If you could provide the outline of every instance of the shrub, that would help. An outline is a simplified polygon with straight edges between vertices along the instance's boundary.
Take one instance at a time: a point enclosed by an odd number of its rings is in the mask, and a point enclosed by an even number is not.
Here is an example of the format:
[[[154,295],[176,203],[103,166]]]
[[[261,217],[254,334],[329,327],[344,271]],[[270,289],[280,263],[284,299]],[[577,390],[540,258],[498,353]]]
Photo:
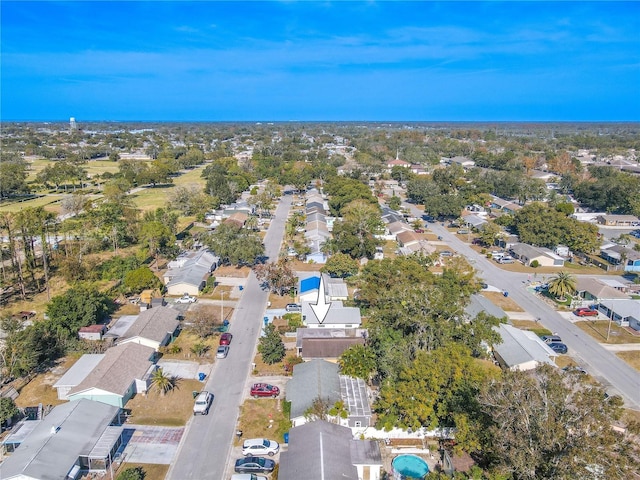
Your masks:
[[[540,262],[539,264],[538,260],[533,260],[530,265],[531,267],[536,268],[540,266]]]
[[[136,467],[134,468],[128,468],[126,469],[118,475],[117,480],[144,480],[146,476],[146,473],[142,467]]]

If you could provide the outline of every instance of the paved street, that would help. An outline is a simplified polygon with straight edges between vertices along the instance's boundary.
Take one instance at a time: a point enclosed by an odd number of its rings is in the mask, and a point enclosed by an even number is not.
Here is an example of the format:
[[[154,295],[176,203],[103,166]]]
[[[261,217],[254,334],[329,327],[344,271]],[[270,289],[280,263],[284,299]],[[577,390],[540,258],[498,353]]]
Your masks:
[[[640,373],[616,356],[615,353],[605,348],[573,324],[565,319],[550,306],[527,290],[529,274],[505,271],[499,268],[493,261],[478,253],[439,223],[429,223],[429,230],[440,236],[454,249],[466,257],[478,272],[479,276],[487,283],[507,292],[511,298],[534,318],[540,318],[541,325],[553,332],[557,332],[569,348],[569,354],[594,377],[606,386],[609,393],[621,395],[629,408],[640,410]],[[410,208],[414,216],[421,218],[422,212],[414,206],[405,203],[404,206]]]
[[[248,387],[247,381],[262,325],[262,320],[268,298],[268,292],[261,289],[255,275],[251,273],[232,317],[229,330],[233,335],[230,351],[226,359],[218,360],[206,384],[205,388],[215,395],[209,415],[193,417],[189,421],[175,461],[168,472],[167,479],[182,480],[221,480],[231,477],[233,459],[230,455],[235,433],[237,418]],[[264,240],[267,255],[270,261],[277,260],[288,212],[291,205],[292,196],[283,196]]]

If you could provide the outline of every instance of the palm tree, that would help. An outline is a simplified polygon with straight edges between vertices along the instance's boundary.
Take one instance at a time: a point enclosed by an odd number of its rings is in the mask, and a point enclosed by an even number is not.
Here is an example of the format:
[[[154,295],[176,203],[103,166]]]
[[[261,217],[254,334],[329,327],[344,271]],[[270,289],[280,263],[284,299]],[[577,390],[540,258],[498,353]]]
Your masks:
[[[548,291],[562,301],[566,300],[566,295],[575,293],[576,286],[576,278],[567,272],[561,271],[549,281],[548,287]]]
[[[164,372],[162,368],[158,368],[151,374],[151,385],[159,390],[161,395],[163,396],[170,391],[177,387],[178,377],[169,375]]]

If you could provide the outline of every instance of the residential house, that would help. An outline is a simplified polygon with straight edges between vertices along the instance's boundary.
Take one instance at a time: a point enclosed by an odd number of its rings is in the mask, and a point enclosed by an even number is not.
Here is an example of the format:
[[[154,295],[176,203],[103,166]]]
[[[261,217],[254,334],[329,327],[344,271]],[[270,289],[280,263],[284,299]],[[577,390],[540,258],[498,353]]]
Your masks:
[[[396,157],[396,159],[387,162],[387,169],[391,169],[396,166],[407,168],[407,169],[411,167],[411,163],[401,160],[400,159]]]
[[[517,204],[507,200],[502,199],[496,196],[492,195],[492,199],[490,203],[490,207],[495,210],[499,211],[503,213],[514,214],[523,207]]]
[[[507,324],[501,324],[494,329],[501,335],[502,343],[493,345],[493,352],[496,359],[503,369],[524,371],[534,369],[541,364],[545,364],[555,365],[554,360],[557,354],[552,350],[533,332],[521,330]]]
[[[615,245],[608,248],[603,248],[600,253],[600,256],[613,265],[622,265],[624,272],[640,272],[640,252],[633,250],[622,245]]]
[[[341,301],[333,301],[324,319],[319,319],[311,307],[311,303],[303,302],[302,305],[303,323],[308,328],[340,328],[344,329],[359,328],[361,324],[361,316],[359,308],[353,307],[344,307]]]
[[[539,266],[556,267],[560,267],[564,266],[564,259],[548,249],[533,246],[523,243],[519,243],[510,247],[509,250],[513,257],[521,261],[524,265],[529,266],[535,261],[537,261]]]
[[[400,247],[407,247],[413,244],[419,244],[422,238],[415,232],[411,230],[407,231],[406,230],[400,232],[396,235],[396,239]]]
[[[155,352],[153,348],[135,343],[129,343],[109,348],[105,353],[104,356],[81,382],[70,389],[66,395],[70,401],[86,399],[108,404],[123,408],[131,397],[136,393],[144,393],[149,389],[151,375],[155,369]]]
[[[326,480],[330,479],[353,480],[380,480],[382,476],[382,457],[378,442],[374,440],[353,439],[351,429],[324,421],[319,420],[292,428],[290,432],[288,449],[281,452],[278,476],[279,480]]]
[[[585,276],[578,276],[576,282],[576,291],[581,299],[588,304],[596,304],[605,300],[612,300],[629,299],[630,297],[621,291],[606,284],[599,279]]]
[[[224,223],[233,224],[241,228],[244,226],[249,216],[247,212],[242,211],[238,211],[231,214],[222,222]]]
[[[455,157],[448,158],[445,163],[452,164],[456,164],[461,166],[466,169],[467,168],[471,168],[475,166],[475,161],[467,157],[461,156],[453,156]]]
[[[637,216],[631,215],[610,215],[606,214],[604,215],[599,215],[596,219],[597,223],[601,225],[607,226],[620,227],[629,227],[640,226],[640,220]]]
[[[43,420],[25,422],[21,425],[36,424],[28,426],[33,429],[17,443],[8,438],[3,442],[18,448],[0,464],[1,479],[9,480],[77,479],[83,474],[107,472],[117,451],[123,442],[123,428],[120,421],[120,409],[114,406],[88,400],[81,400],[56,406]],[[15,429],[11,435],[20,436],[20,429]]]
[[[171,307],[157,307],[141,312],[131,324],[124,334],[118,338],[117,344],[132,343],[137,343],[151,347],[157,351],[161,347],[170,343],[176,337],[180,322],[178,319],[179,312]]]
[[[480,313],[482,312],[500,319],[508,318],[506,312],[495,304],[485,296],[478,294],[472,294],[469,303],[465,308],[465,313],[468,319],[472,320]]]
[[[339,368],[337,364],[320,359],[316,359],[294,366],[292,378],[287,382],[286,391],[287,401],[291,402],[290,419],[294,427],[309,422],[308,413],[317,399],[321,399],[330,409],[337,403],[341,400],[347,412],[346,419],[338,415],[336,420],[343,425],[353,428],[365,428],[370,426],[372,414],[369,402],[368,391],[364,380],[339,374]]]
[[[326,274],[321,274],[325,284],[325,301],[347,300],[348,296],[348,288],[343,278],[333,278]],[[310,302],[315,303],[317,299],[319,286],[321,277],[317,275],[311,275],[304,278],[300,278],[298,282],[298,292],[300,301]]]
[[[394,240],[399,233],[404,232],[413,232],[413,228],[408,224],[404,221],[394,221],[387,224],[386,229],[390,235],[394,236]]]
[[[202,249],[202,250],[184,255],[179,256],[176,260],[169,263],[167,272],[163,276],[168,295],[182,295],[186,293],[194,296],[198,296],[212,272],[216,269],[220,262],[220,258],[208,249]]]
[[[637,331],[640,331],[640,300],[634,299],[621,299],[617,300],[605,300],[600,302],[598,306],[598,310],[619,325],[623,327],[630,327]]]
[[[330,409],[337,402],[341,400],[340,391],[339,365],[319,359],[295,365],[293,369],[293,375],[286,385],[286,400],[291,403],[290,419],[294,427],[307,422],[307,413],[317,399],[321,399]]]
[[[366,330],[360,329],[307,328],[298,328],[296,334],[296,355],[306,361],[317,359],[321,359],[332,362],[337,362],[341,354],[353,345],[364,345],[366,337]]]
[[[61,400],[68,400],[68,394],[70,390],[80,384],[102,360],[105,356],[105,354],[84,354],[75,362],[53,386],[57,391],[57,398]]]

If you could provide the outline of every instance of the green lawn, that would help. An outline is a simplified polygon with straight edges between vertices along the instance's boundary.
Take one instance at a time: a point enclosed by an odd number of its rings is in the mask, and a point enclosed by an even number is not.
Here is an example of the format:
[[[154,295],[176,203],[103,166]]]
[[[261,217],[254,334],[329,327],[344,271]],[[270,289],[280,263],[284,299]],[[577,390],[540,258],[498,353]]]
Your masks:
[[[615,344],[636,343],[640,343],[640,336],[634,336],[625,329],[620,327],[614,322],[610,322],[607,320],[598,320],[594,321],[586,320],[577,322],[574,324],[590,335],[596,340],[603,343]],[[609,339],[607,342],[607,333],[609,329],[609,324],[611,329],[610,332]]]

